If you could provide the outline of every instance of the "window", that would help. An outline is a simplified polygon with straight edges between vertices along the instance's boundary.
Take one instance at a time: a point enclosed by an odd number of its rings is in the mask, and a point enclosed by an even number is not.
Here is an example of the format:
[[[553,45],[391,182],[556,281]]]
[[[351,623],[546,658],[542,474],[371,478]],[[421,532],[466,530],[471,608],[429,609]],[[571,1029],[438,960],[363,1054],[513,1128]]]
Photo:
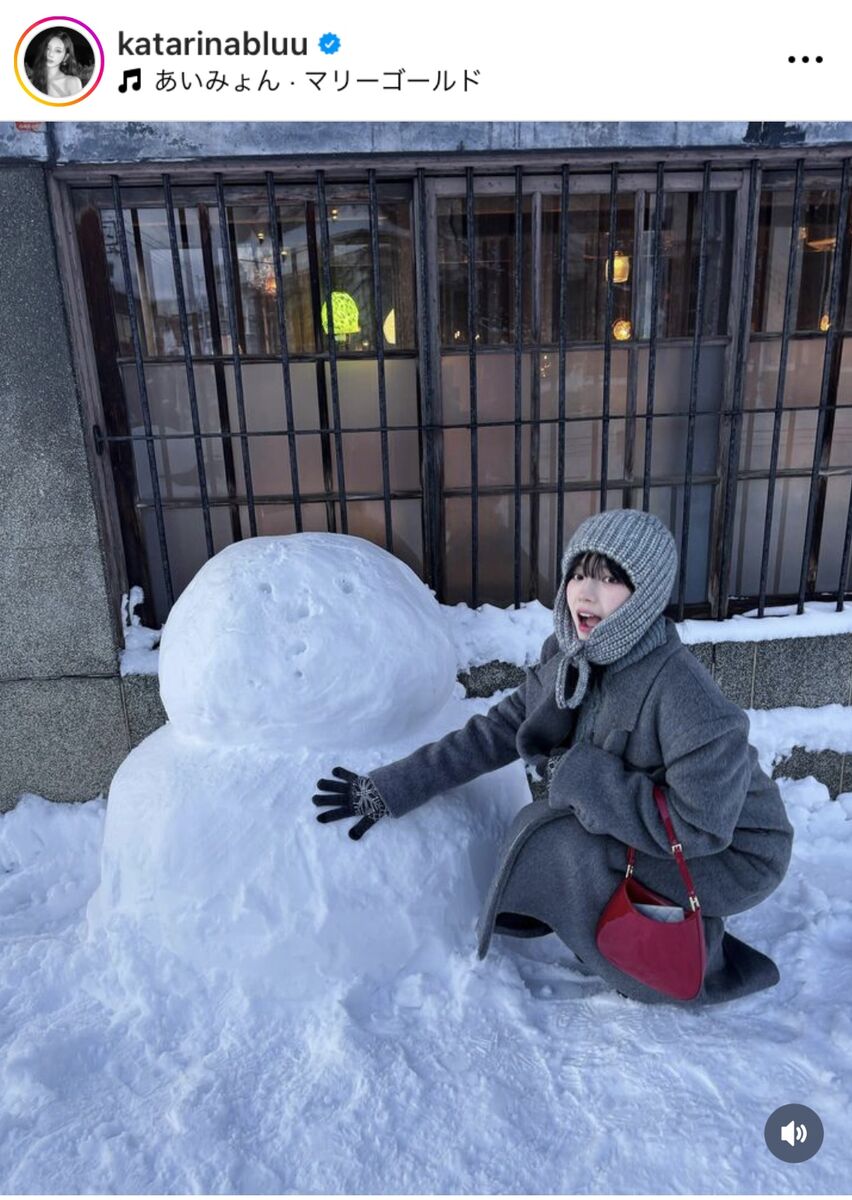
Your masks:
[[[837,593],[845,551],[852,475],[852,378],[848,201],[843,201],[840,166],[746,169],[718,164],[572,165],[547,172],[529,162],[487,174],[461,158],[453,168],[415,171],[402,161],[371,171],[239,182],[198,169],[152,187],[124,179],[71,189],[104,415],[100,441],[109,457],[129,579],[144,586],[153,607],[146,619],[163,621],[174,598],[209,556],[239,537],[316,529],[354,533],[388,547],[434,587],[442,601],[505,604],[538,597],[551,604],[562,546],[577,522],[604,506],[647,507],[666,520],[680,544],[683,565],[673,599],[678,615],[726,612],[729,594],[740,607],[781,597]]]

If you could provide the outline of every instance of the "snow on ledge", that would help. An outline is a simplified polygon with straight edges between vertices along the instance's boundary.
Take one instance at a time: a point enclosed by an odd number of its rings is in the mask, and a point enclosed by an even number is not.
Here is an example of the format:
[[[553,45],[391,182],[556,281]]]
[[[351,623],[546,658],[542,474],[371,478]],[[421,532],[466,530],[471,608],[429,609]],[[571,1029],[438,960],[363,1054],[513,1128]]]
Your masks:
[[[824,602],[805,602],[803,614],[796,614],[796,605],[765,608],[764,618],[757,617],[757,609],[722,621],[704,620],[685,620],[677,626],[681,641],[685,644],[758,641],[831,636],[852,632],[852,604],[839,613],[834,601]]]
[[[456,647],[460,671],[495,659],[520,666],[529,666],[537,661],[544,640],[553,632],[552,611],[536,600],[524,604],[517,610],[484,604],[474,611],[464,604],[442,606]],[[722,621],[704,620],[686,620],[676,626],[683,644],[756,641],[831,636],[852,632],[852,605],[838,613],[833,602],[807,602],[803,614],[796,615],[795,605],[767,608],[763,619],[756,616],[757,610]]]
[[[142,626],[140,617],[135,613],[135,608],[144,601],[144,589],[134,585],[128,594],[122,595],[121,610],[125,647],[120,653],[120,676],[148,674],[157,676],[159,665],[159,650],[160,630],[152,630]]]
[[[852,753],[852,707],[833,704],[816,708],[790,707],[764,710],[746,709],[750,724],[749,741],[757,748],[761,767],[771,775],[773,767],[788,756],[798,747],[811,752],[830,750],[840,753]]]
[[[517,609],[484,604],[475,610],[463,603],[441,606],[450,637],[456,649],[458,671],[495,660],[524,667],[537,663],[543,642],[553,631],[552,610],[534,600],[523,604]],[[705,643],[741,642],[833,636],[852,632],[852,604],[837,613],[834,602],[806,602],[803,614],[796,614],[794,605],[766,608],[764,618],[758,618],[755,610],[720,622],[711,620],[686,620],[676,626],[681,640],[686,645]],[[125,648],[120,654],[121,674],[158,674],[158,647],[161,631],[144,628],[134,610],[145,599],[141,588],[134,587],[122,599]]]

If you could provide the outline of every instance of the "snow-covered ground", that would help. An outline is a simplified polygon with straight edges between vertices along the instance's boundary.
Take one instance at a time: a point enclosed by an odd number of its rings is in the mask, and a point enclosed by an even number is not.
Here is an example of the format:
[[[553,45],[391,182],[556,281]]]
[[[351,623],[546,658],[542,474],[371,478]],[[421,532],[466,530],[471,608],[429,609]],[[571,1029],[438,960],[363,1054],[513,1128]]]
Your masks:
[[[730,930],[774,957],[783,975],[778,987],[733,1003],[696,1010],[628,1001],[575,970],[571,954],[553,937],[525,943],[497,937],[485,962],[475,959],[473,927],[504,828],[529,795],[520,761],[438,798],[398,822],[382,821],[357,844],[346,837],[346,822],[319,826],[310,800],[315,779],[338,762],[365,771],[453,728],[500,699],[466,699],[452,676],[456,668],[495,656],[533,662],[551,626],[540,604],[510,614],[457,612],[454,664],[432,622],[437,605],[401,571],[389,597],[376,598],[383,562],[363,548],[345,568],[329,558],[347,538],[312,545],[327,558],[322,571],[269,545],[287,539],[254,539],[208,563],[163,641],[160,676],[171,721],[127,758],[105,800],[61,807],[29,795],[0,819],[0,1191],[7,1193],[847,1193],[849,1177],[848,1123],[852,1054],[852,907],[848,865],[852,848],[852,792],[833,801],[813,778],[780,784],[796,834],[791,871],[769,901],[729,921]],[[785,1166],[765,1148],[763,1126],[773,1109],[794,1101],[820,1113],[826,1141],[809,1163]],[[798,729],[841,750],[849,710],[751,715],[753,740],[768,767]],[[411,727],[410,671],[394,677],[368,665],[377,639],[386,652],[418,659],[431,700]],[[330,721],[300,697],[298,670],[328,687]],[[375,703],[373,740],[339,701],[349,686],[360,705]],[[391,620],[396,602],[408,605],[405,622]],[[305,741],[292,734],[301,711]],[[368,701],[369,682],[386,692]]]
[[[848,865],[852,849],[852,794],[830,803],[823,785],[807,780],[781,784],[797,836],[791,872],[769,902],[729,922],[731,929],[773,955],[783,972],[779,987],[742,1001],[694,1012],[631,1003],[546,960],[571,957],[554,946],[498,940],[484,963],[474,960],[472,930],[465,928],[468,950],[444,953],[434,944],[407,958],[381,986],[366,985],[356,970],[304,1004],[272,995],[259,998],[220,974],[205,978],[129,928],[99,942],[85,941],[84,902],[97,885],[105,802],[58,807],[31,795],[0,819],[0,1187],[3,1193],[210,1192],[847,1193],[849,1180],[849,1100],[852,1075],[852,917]],[[821,1114],[825,1143],[811,1162],[791,1167],[772,1158],[763,1141],[763,1123],[776,1106],[804,1102]],[[362,842],[341,847],[369,866],[374,829]],[[317,847],[335,834],[316,825]],[[381,914],[361,908],[365,928]]]

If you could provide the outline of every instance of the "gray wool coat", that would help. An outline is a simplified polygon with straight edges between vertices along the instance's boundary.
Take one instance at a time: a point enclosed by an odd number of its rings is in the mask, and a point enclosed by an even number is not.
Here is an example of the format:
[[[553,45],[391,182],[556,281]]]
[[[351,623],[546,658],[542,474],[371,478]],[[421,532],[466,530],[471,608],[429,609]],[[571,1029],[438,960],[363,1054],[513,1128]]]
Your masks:
[[[549,786],[512,821],[479,924],[479,957],[485,956],[500,912],[522,913],[547,923],[582,960],[586,968],[628,996],[651,1003],[706,1004],[730,1000],[776,984],[780,975],[774,961],[724,930],[724,917],[752,908],[776,890],[790,861],[793,834],[777,785],[760,769],[745,713],[723,695],[708,672],[681,643],[673,622],[666,620],[666,642],[635,662],[602,670],[593,720],[582,741],[573,740],[578,711],[557,708],[554,691],[560,652],[554,634],[543,643],[540,662],[527,671],[524,683],[504,700],[441,739],[369,774],[393,816],[401,816],[434,796],[521,757],[534,777],[555,766]],[[597,950],[595,932],[600,913],[625,874],[627,845],[636,847],[635,875],[643,884],[683,905],[686,893],[653,796],[653,783],[665,786],[672,821],[686,857],[700,903],[708,954],[704,986],[695,1001],[673,1001],[613,967]]]

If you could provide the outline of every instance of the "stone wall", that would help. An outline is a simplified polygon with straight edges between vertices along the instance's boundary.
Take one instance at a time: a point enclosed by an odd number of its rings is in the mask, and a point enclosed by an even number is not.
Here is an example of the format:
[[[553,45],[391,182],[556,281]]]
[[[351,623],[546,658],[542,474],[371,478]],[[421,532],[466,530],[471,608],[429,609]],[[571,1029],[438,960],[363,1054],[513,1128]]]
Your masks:
[[[83,800],[103,789],[130,746],[118,667],[119,623],[109,604],[98,523],[80,413],[43,168],[32,164],[0,166],[0,413],[0,790],[0,804],[7,806],[20,791],[35,790],[57,800]]]

